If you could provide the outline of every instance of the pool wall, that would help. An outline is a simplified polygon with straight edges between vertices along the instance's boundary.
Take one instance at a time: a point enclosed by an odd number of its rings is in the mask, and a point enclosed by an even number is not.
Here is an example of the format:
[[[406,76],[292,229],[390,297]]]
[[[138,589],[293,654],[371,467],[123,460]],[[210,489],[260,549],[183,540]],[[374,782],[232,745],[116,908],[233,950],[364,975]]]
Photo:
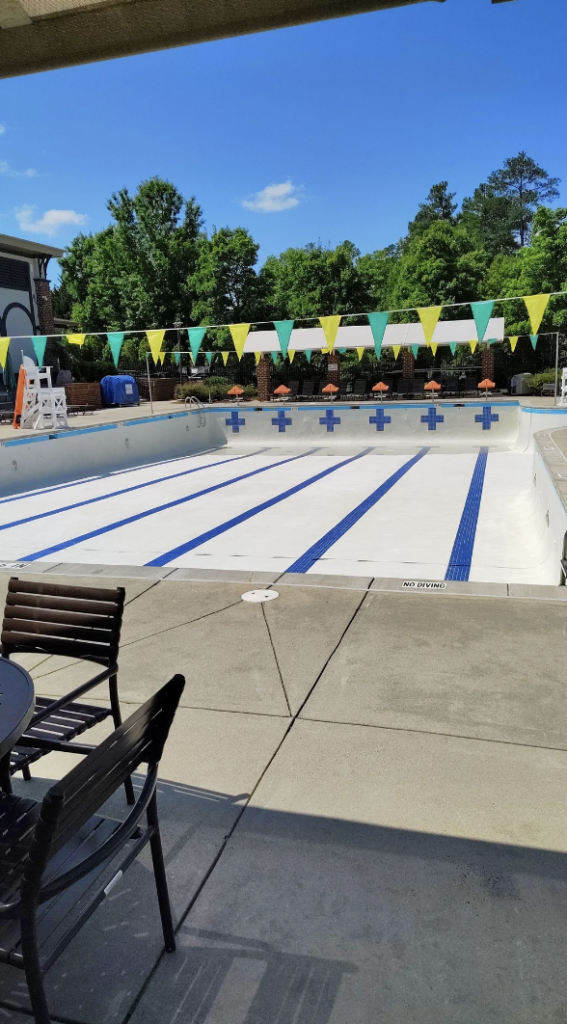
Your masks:
[[[539,514],[539,525],[544,534],[547,555],[546,564],[549,568],[551,576],[550,582],[554,584],[564,583],[561,565],[567,539],[567,494],[563,493],[562,487],[567,489],[567,460],[553,440],[553,429],[538,432],[534,439],[533,466],[532,482]]]
[[[210,450],[226,444],[226,435],[215,417],[194,412],[182,412],[167,415],[148,417],[49,434],[15,436],[0,443],[0,495],[5,496],[61,482],[65,482]]]

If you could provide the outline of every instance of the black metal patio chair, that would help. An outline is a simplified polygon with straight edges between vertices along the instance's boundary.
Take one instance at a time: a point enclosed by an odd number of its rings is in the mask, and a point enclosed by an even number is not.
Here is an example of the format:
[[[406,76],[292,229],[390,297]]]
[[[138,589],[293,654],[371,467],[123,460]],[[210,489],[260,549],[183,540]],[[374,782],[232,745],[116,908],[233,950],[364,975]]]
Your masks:
[[[184,686],[184,677],[176,675],[68,774],[48,790],[41,803],[0,792],[0,961],[25,970],[35,1024],[51,1024],[43,981],[44,974],[107,895],[112,886],[149,841],[166,951],[175,950],[175,939],[159,828],[156,795],[158,765]],[[148,766],[144,784],[137,801],[123,822],[98,815],[99,809],[142,763]],[[86,981],[92,982],[85,964]]]
[[[37,697],[34,717],[10,756],[10,773],[1,772],[0,787],[10,792],[9,775],[21,770],[26,780],[30,778],[30,765],[53,750],[84,754],[92,749],[91,745],[73,743],[74,738],[111,715],[116,728],[122,723],[118,692],[118,654],[125,594],[124,587],[111,590],[34,582],[10,578],[1,636],[1,654],[7,658],[19,653],[36,653],[61,656],[87,661],[104,667],[103,671],[59,699]],[[110,704],[97,706],[77,702],[77,698],[108,679]],[[128,802],[133,804],[134,796],[131,781],[125,783]]]
[[[302,389],[301,393],[297,397],[301,399],[312,398],[314,391],[314,386],[315,382],[311,380],[310,381],[304,380],[302,385]]]

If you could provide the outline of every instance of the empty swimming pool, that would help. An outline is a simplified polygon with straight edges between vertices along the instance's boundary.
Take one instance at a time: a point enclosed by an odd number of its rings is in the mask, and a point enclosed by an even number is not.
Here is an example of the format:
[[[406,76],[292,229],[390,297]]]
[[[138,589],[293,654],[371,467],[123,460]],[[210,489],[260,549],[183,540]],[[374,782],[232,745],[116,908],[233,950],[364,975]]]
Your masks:
[[[557,564],[534,478],[532,433],[550,425],[548,414],[505,402],[460,406],[422,404],[348,408],[336,406],[305,408],[214,408],[203,415],[214,418],[227,443],[211,450],[73,480],[14,494],[0,500],[0,553],[3,559],[235,570],[329,574],[439,580],[557,583]],[[561,426],[567,419],[564,413],[554,416],[554,426]]]

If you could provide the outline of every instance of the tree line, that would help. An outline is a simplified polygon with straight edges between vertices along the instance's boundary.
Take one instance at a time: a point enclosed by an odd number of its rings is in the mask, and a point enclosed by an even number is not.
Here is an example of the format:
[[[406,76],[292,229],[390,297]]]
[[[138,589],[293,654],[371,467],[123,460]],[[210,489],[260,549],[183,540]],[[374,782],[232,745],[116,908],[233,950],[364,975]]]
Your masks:
[[[133,196],[124,188],[107,201],[112,223],[99,233],[77,235],[61,260],[61,283],[54,291],[55,315],[75,320],[83,332],[171,327],[177,320],[185,325],[233,323],[386,310],[567,290],[567,209],[548,205],[559,197],[559,179],[550,175],[523,151],[488,176],[459,207],[447,181],[435,183],[399,242],[364,255],[347,239],[332,249],[317,242],[288,249],[258,266],[258,245],[247,229],[222,227],[205,232],[202,210],[195,198],[185,199],[174,185],[156,176],[140,184]],[[505,315],[507,334],[530,333],[524,304],[504,303],[494,315]],[[559,297],[551,300],[541,332],[567,328],[567,301]],[[128,339],[123,354],[138,359],[148,349],[146,340]],[[208,335],[206,348],[224,346],[223,331]],[[393,315],[392,322],[416,318],[412,313]],[[463,310],[445,310],[444,317],[463,316]],[[93,358],[104,343],[91,341]],[[175,347],[174,334],[166,347]]]

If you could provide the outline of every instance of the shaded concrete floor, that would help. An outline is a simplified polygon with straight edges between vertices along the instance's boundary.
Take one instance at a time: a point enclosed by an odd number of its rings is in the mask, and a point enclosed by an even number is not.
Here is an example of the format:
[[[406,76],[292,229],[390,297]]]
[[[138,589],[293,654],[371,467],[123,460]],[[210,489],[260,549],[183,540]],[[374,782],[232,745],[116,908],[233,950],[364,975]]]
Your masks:
[[[276,584],[278,599],[260,606],[241,602],[245,583],[72,576],[68,580],[94,586],[125,585],[127,594],[120,664],[120,689],[126,715],[176,671],[186,674],[186,687],[160,770],[159,796],[168,874],[178,932],[178,952],[163,955],[149,858],[143,854],[48,974],[47,985],[54,1021],[100,1024],[371,1024],[556,1024],[567,1020],[567,983],[563,966],[567,916],[567,821],[564,809],[567,772],[567,721],[563,667],[567,653],[565,601],[479,596],[394,592],[327,586]],[[84,677],[84,667],[58,658],[26,658],[39,694],[60,695]],[[21,972],[0,970],[0,1021],[23,1024],[30,1008]],[[72,766],[73,757],[52,754],[37,764],[33,783],[17,782],[19,792],[37,795]],[[123,795],[116,794],[111,812],[124,815]]]

